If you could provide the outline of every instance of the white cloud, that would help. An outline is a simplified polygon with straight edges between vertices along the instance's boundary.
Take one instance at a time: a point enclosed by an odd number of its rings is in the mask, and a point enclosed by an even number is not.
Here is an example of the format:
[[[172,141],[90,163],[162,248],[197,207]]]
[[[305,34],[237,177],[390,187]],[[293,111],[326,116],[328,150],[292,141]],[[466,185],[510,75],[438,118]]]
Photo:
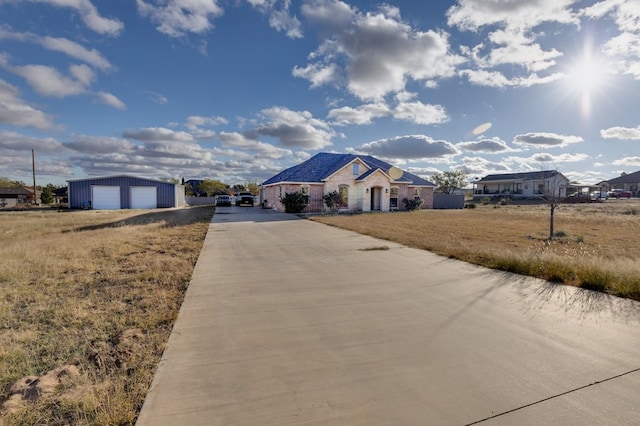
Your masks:
[[[55,127],[52,117],[42,111],[35,109],[20,98],[18,89],[2,80],[0,80],[0,124],[12,125],[13,126],[33,127],[39,129],[51,129]]]
[[[295,77],[304,78],[311,82],[311,88],[316,88],[336,81],[340,79],[339,67],[335,64],[324,65],[316,63],[317,64],[310,64],[303,68],[298,67],[294,67],[292,74]]]
[[[326,122],[313,118],[312,114],[306,111],[292,111],[286,108],[280,107],[273,107],[273,108],[262,110],[261,114],[268,122],[261,124],[256,127],[255,132],[260,135],[271,137],[278,139],[281,145],[286,147],[306,149],[320,149],[332,145],[331,139],[335,136],[335,133]]]
[[[55,69],[51,67],[43,65],[5,66],[5,68],[24,78],[33,89],[42,95],[63,98],[69,96],[85,93],[92,77],[92,73],[89,67],[83,67],[79,65],[70,67],[71,78],[62,75]]]
[[[162,105],[169,103],[168,102],[168,98],[159,93],[151,91],[145,91],[144,93],[146,94],[151,101],[157,104]]]
[[[511,81],[505,77],[502,73],[497,71],[477,70],[466,69],[459,72],[460,76],[466,76],[470,83],[478,86],[495,87],[504,87],[512,85]]]
[[[463,151],[467,151],[483,153],[498,153],[511,152],[516,151],[508,146],[507,143],[498,137],[494,137],[492,138],[485,138],[474,141],[463,142],[456,144],[456,147]]]
[[[64,53],[71,57],[82,61],[94,67],[104,71],[109,69],[112,67],[108,60],[102,56],[100,52],[95,49],[90,50],[77,43],[65,38],[44,37],[37,39],[40,44],[47,49]]]
[[[601,137],[605,139],[635,140],[640,140],[640,127],[633,128],[619,127],[610,127],[612,128],[604,129],[600,130]]]
[[[449,120],[449,118],[444,107],[440,105],[425,104],[419,101],[415,101],[413,102],[401,102],[393,109],[393,117],[400,120],[407,121],[422,125],[437,124],[443,123]]]
[[[150,128],[144,128],[137,131],[126,131],[123,133],[123,137],[146,142],[155,142],[159,141],[164,142],[169,142],[192,143],[195,141],[193,137],[190,133],[178,131],[160,127],[152,127]]]
[[[289,10],[291,5],[291,0],[247,0],[249,4],[263,13],[269,16],[269,22],[270,26],[278,31],[285,32],[288,37],[293,38],[303,38],[301,22],[296,17],[291,15]],[[281,6],[279,9],[278,6],[281,2]]]
[[[449,142],[441,140],[435,140],[428,136],[422,135],[407,135],[392,138],[379,140],[364,144],[354,149],[356,151],[386,158],[419,160],[420,159],[428,160],[447,158],[461,153],[454,145]]]
[[[582,10],[582,14],[592,19],[599,19],[611,15],[622,32],[635,32],[640,31],[640,10],[636,1],[613,0],[604,0]]]
[[[619,166],[640,167],[640,157],[636,156],[634,157],[627,157],[613,161],[613,165]]]
[[[377,12],[362,13],[334,0],[318,0],[302,8],[303,15],[319,28],[321,34],[328,37],[310,57],[312,63],[304,68],[294,68],[294,75],[309,79],[316,86],[327,82],[340,83],[344,77],[349,91],[359,98],[369,100],[379,100],[387,94],[403,91],[408,80],[425,81],[453,76],[457,65],[463,61],[462,57],[450,53],[447,33],[441,32],[416,30],[402,20],[398,9],[390,6],[381,6]],[[337,16],[329,15],[336,10]]]
[[[603,52],[610,57],[614,59],[613,66],[620,72],[624,74],[632,75],[636,80],[640,80],[640,8],[637,1],[604,0],[582,10],[582,14],[587,17],[593,19],[603,19],[609,17],[613,19],[619,30],[620,34],[609,39],[603,46]]]
[[[84,135],[73,136],[72,140],[63,144],[68,148],[77,152],[91,155],[117,153],[130,155],[134,155],[139,148],[140,147],[124,139],[109,137],[100,137]]]
[[[462,30],[477,31],[482,27],[493,25],[503,27],[522,29],[531,29],[545,22],[555,22],[563,24],[580,25],[576,14],[570,9],[575,0],[531,0],[525,1],[503,0],[458,0],[456,4],[447,11],[448,25],[457,27]]]
[[[472,182],[477,178],[481,178],[488,174],[501,173],[507,173],[512,171],[508,166],[502,163],[492,162],[480,157],[464,157],[461,164],[455,165],[454,169],[463,169],[468,175]]]
[[[223,146],[233,148],[239,148],[243,150],[247,150],[253,152],[260,157],[272,159],[281,159],[291,155],[293,151],[286,149],[279,148],[270,144],[251,139],[245,136],[235,132],[221,132],[220,137]]]
[[[124,29],[124,24],[116,19],[103,18],[90,0],[28,0],[32,2],[43,3],[58,7],[67,7],[75,10],[81,17],[86,26],[98,33],[113,36],[119,35]]]
[[[127,108],[124,102],[123,102],[118,98],[115,95],[101,91],[96,94],[97,98],[99,102],[117,109],[126,110]]]
[[[228,120],[222,117],[215,117],[193,116],[187,117],[186,126],[189,130],[196,130],[204,126],[215,126],[223,124],[228,124]]]
[[[562,164],[572,162],[577,162],[586,160],[590,157],[586,154],[572,154],[566,153],[558,155],[559,154],[541,153],[537,153],[531,156],[531,160],[535,162],[545,164],[549,163],[558,164]]]
[[[391,109],[385,104],[380,102],[362,105],[355,108],[349,107],[343,107],[330,110],[327,117],[332,120],[331,123],[338,126],[355,125],[362,125],[371,124],[374,119],[384,117],[390,115]]]
[[[14,132],[7,131],[0,129],[0,150],[5,150],[21,152],[29,152],[33,149],[39,154],[56,154],[61,153],[64,149],[64,144],[53,138],[38,138],[27,136]]]
[[[218,0],[153,0],[149,4],[142,0],[136,0],[136,2],[140,15],[148,18],[157,25],[156,29],[161,32],[171,37],[181,37],[188,33],[192,33],[199,34],[207,32],[213,28],[212,19],[219,17],[223,14],[223,10],[218,4]]]
[[[527,36],[522,32],[499,30],[489,34],[489,39],[494,45],[499,46],[491,49],[488,55],[480,60],[487,67],[492,67],[515,64],[520,65],[532,72],[542,71],[556,64],[554,59],[563,55],[555,49],[544,51],[539,44],[535,43],[533,38]]]
[[[214,139],[216,136],[216,132],[207,128],[203,128],[207,126],[216,126],[222,124],[227,124],[228,120],[222,117],[189,116],[185,124],[187,128],[193,135],[196,139],[201,140]]]
[[[585,140],[582,137],[569,135],[562,135],[553,133],[541,132],[521,134],[516,136],[512,142],[515,144],[532,147],[538,147],[542,146],[553,147],[565,147],[571,144],[582,142]]]

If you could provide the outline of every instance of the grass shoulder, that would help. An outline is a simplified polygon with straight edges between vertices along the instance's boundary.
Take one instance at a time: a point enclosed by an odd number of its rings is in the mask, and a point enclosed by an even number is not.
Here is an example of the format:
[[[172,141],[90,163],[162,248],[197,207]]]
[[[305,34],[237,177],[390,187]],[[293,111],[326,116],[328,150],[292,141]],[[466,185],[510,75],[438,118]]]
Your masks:
[[[4,262],[0,275],[0,386],[0,415],[4,424],[134,424],[178,312],[209,226],[214,211],[213,207],[194,207],[182,209],[143,211],[67,211],[3,212],[0,224],[0,255]],[[53,387],[42,387],[46,377],[53,380]]]

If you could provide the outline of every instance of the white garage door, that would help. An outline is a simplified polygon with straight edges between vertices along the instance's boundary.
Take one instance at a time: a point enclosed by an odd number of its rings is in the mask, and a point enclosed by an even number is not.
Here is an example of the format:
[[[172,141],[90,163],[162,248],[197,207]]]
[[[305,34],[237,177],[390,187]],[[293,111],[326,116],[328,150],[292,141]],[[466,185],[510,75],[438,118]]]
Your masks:
[[[131,209],[150,209],[157,208],[157,188],[154,186],[130,186],[131,204]]]
[[[120,186],[100,186],[94,185],[92,188],[92,208],[98,210],[104,210],[119,209],[121,208],[120,199]]]

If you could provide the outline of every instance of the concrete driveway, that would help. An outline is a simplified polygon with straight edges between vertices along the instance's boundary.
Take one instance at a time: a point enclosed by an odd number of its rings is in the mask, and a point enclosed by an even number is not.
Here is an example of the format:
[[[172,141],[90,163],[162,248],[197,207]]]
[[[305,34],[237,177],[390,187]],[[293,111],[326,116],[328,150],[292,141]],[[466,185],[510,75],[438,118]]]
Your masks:
[[[138,425],[446,425],[636,424],[640,423],[640,303],[473,266],[425,252],[256,207],[230,207],[217,209],[180,313],[138,421]]]

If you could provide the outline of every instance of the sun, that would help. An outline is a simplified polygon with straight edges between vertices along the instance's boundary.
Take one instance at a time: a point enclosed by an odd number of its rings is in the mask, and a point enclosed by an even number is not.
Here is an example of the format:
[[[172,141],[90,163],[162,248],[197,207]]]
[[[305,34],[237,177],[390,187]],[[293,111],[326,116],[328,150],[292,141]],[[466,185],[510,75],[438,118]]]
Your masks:
[[[567,89],[573,96],[577,96],[579,101],[581,111],[583,115],[590,115],[594,99],[605,93],[609,83],[610,69],[605,59],[592,53],[589,49],[586,49],[581,57],[577,58],[566,68],[565,75],[565,81]]]

